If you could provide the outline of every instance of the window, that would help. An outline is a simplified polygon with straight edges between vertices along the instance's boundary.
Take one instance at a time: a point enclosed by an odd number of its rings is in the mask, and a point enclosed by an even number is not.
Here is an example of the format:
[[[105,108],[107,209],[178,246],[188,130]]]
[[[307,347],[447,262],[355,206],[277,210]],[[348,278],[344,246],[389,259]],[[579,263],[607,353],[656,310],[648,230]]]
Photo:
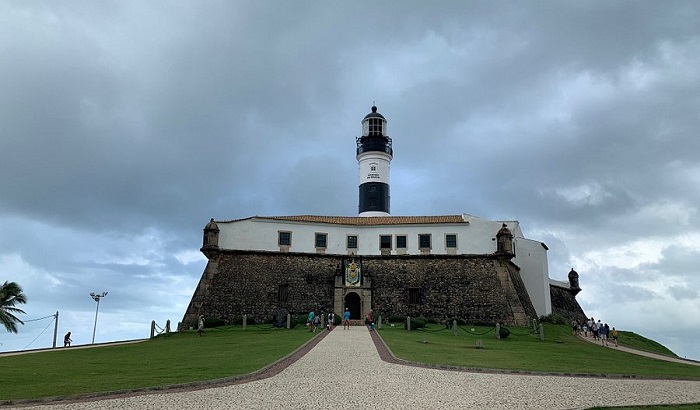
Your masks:
[[[409,288],[409,304],[420,304],[421,296],[420,288]]]
[[[370,135],[377,133],[381,134],[382,132],[382,120],[379,118],[370,118],[369,121],[369,127]]]
[[[446,248],[457,248],[457,235],[455,234],[446,234],[445,239]]]
[[[326,248],[327,246],[327,234],[325,233],[316,233],[315,236],[315,247],[318,248]]]
[[[419,234],[419,248],[422,249],[430,249],[431,247],[431,235],[429,234]]]
[[[291,246],[291,232],[283,231],[279,231],[278,234],[278,245],[281,246]]]
[[[376,166],[372,165],[370,168],[371,171],[376,171]]]
[[[399,249],[403,249],[407,248],[407,239],[406,235],[397,235],[396,238],[396,248]]]
[[[358,240],[357,236],[353,235],[348,235],[347,238],[347,248],[350,249],[357,249]]]
[[[289,285],[287,284],[283,284],[285,285],[280,285],[278,289],[278,302],[283,303],[289,302],[288,301],[288,295]]]
[[[392,236],[390,235],[381,235],[380,238],[380,249],[391,249]]]

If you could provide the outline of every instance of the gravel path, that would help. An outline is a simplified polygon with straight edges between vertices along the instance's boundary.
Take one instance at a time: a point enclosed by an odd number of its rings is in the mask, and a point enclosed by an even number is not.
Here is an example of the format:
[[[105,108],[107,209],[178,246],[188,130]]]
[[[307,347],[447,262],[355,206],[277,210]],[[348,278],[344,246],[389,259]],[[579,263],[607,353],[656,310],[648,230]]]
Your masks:
[[[95,401],[27,407],[46,409],[154,409],[158,408],[215,409],[305,409],[309,408],[350,409],[378,408],[387,409],[482,408],[495,409],[566,409],[605,405],[631,405],[700,402],[700,381],[641,380],[462,372],[401,365],[382,361],[366,327],[357,326],[347,330],[337,328],[331,332],[305,355],[275,376],[246,383],[186,391],[166,392],[103,399]]]

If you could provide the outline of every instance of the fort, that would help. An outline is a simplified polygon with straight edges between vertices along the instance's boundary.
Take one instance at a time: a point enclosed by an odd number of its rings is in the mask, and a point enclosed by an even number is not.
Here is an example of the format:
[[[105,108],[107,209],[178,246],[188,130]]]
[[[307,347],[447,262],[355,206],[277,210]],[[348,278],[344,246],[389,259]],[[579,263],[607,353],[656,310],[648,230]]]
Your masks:
[[[510,325],[527,325],[531,319],[556,313],[572,320],[586,318],[575,297],[580,290],[578,273],[571,268],[567,282],[550,279],[547,258],[548,247],[542,242],[524,237],[518,221],[491,221],[467,214],[424,216],[394,216],[390,214],[389,168],[393,155],[393,142],[387,133],[387,122],[374,105],[362,121],[362,135],[356,138],[359,175],[359,197],[358,216],[297,215],[291,216],[257,216],[232,220],[210,220],[204,229],[202,252],[207,256],[208,262],[181,323],[181,329],[194,326],[199,314],[233,324],[242,314],[257,322],[268,321],[282,314],[303,314],[309,311],[342,313],[347,308],[353,319],[363,319],[372,309],[377,316],[419,316],[437,320],[459,319],[472,323],[500,323]]]

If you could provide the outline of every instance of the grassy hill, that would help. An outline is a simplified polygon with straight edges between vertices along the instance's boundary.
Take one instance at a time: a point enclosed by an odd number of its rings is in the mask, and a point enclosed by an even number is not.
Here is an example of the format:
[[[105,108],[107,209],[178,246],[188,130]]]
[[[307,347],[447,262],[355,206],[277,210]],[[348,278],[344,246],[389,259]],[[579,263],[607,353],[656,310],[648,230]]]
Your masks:
[[[621,331],[619,335],[619,343],[624,346],[632,348],[669,356],[674,357],[678,357],[676,354],[661,344],[653,340],[649,339],[630,331]]]
[[[139,343],[82,349],[72,348],[61,348],[49,351],[22,355],[0,357],[0,373],[3,377],[0,392],[0,403],[4,401],[78,395],[172,385],[239,376],[262,368],[286,356],[311,339],[314,334],[299,326],[291,330],[266,327],[249,326],[245,332],[239,327],[226,327],[215,329],[207,329],[207,334],[199,338],[196,331],[167,334]]]
[[[463,326],[455,337],[451,330],[439,325],[429,325],[424,329],[408,332],[401,327],[384,326],[379,332],[385,342],[397,357],[414,362],[471,368],[521,371],[528,372],[548,372],[566,374],[623,375],[642,377],[681,378],[700,379],[700,367],[647,358],[584,341],[573,336],[569,326],[544,324],[545,341],[541,341],[537,335],[532,333],[530,328],[510,328],[512,334],[504,339],[496,340],[494,328],[479,326]],[[620,337],[620,343],[631,347],[640,346],[648,351],[674,356],[672,352],[661,345],[631,332],[623,332]],[[477,340],[481,341],[481,348],[476,348]]]
[[[0,393],[0,404],[21,400],[71,396],[157,387],[233,377],[253,372],[287,355],[314,337],[301,326],[291,330],[250,326],[245,332],[239,327],[208,328],[206,336],[198,337],[196,332],[172,333],[139,343],[83,349],[65,348],[30,354],[0,357],[0,373],[3,377]],[[605,348],[578,339],[572,335],[568,326],[545,325],[545,342],[525,328],[512,328],[509,338],[497,340],[491,327],[463,327],[456,336],[441,326],[433,325],[424,330],[406,331],[398,327],[384,326],[379,333],[397,356],[411,361],[464,367],[573,374],[620,374],[649,377],[700,379],[700,367],[660,361]],[[641,343],[649,350],[669,351],[661,346],[625,331],[620,342]],[[477,340],[481,340],[482,348],[475,348]]]

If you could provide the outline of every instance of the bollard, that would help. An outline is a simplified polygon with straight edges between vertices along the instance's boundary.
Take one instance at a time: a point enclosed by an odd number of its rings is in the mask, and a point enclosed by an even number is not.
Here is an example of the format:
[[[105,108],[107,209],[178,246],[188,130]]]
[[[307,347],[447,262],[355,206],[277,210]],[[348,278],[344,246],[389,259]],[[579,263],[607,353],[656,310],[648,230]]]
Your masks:
[[[286,328],[289,329],[291,328],[291,314],[289,313],[287,313]]]
[[[453,333],[456,337],[458,334],[457,321],[455,320],[453,320],[452,327]]]
[[[543,326],[541,323],[539,326],[539,330],[540,340],[543,341],[544,341],[544,335]]]
[[[382,325],[382,318],[380,314],[378,317],[377,324],[377,328],[380,329],[381,329]]]
[[[411,323],[410,316],[406,318],[407,323],[407,327],[406,327],[410,332],[411,328]]]
[[[242,329],[245,330],[246,330],[247,322],[247,316],[245,313],[243,316]]]
[[[499,339],[500,339],[500,324],[498,323],[496,323],[496,338]]]
[[[537,332],[538,331],[537,326],[537,321],[536,319],[532,319],[532,322],[533,332]]]
[[[154,338],[155,330],[155,323],[154,319],[151,323],[150,338]]]
[[[321,315],[320,327],[321,329],[325,329],[326,325],[326,315],[324,314]]]

